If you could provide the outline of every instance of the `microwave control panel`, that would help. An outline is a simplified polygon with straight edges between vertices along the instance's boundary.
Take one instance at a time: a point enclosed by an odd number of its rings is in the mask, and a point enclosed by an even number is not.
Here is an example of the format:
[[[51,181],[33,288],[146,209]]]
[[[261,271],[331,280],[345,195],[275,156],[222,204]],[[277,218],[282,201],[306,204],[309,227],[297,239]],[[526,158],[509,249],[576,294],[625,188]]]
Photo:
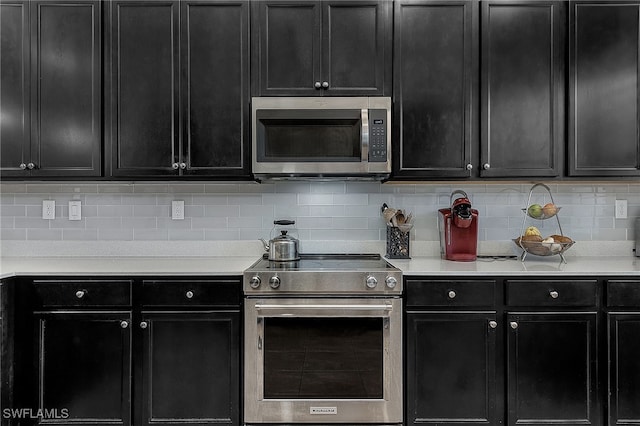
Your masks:
[[[370,130],[369,145],[369,162],[386,162],[388,157],[387,150],[387,130],[388,126],[387,119],[387,111],[383,109],[369,109],[369,126]]]

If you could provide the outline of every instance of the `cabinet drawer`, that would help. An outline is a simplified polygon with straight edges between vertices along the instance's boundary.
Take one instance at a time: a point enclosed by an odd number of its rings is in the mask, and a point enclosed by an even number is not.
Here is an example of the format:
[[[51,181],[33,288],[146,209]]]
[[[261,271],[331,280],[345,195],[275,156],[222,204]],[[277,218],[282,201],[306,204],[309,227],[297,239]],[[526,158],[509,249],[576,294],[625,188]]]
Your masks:
[[[607,306],[612,307],[640,307],[640,281],[636,280],[612,280],[607,282]]]
[[[597,280],[592,280],[507,280],[506,283],[506,292],[507,304],[513,306],[595,306],[597,299]]]
[[[495,290],[496,282],[492,280],[468,280],[464,281],[456,280],[407,280],[406,287],[407,307],[442,307],[494,306],[495,297]]]
[[[34,280],[34,289],[38,304],[44,307],[97,307],[120,306],[127,306],[131,305],[131,281],[127,280]]]
[[[147,280],[143,281],[142,296],[142,306],[149,306],[239,306],[241,299],[241,284],[240,280],[228,279],[230,280]]]

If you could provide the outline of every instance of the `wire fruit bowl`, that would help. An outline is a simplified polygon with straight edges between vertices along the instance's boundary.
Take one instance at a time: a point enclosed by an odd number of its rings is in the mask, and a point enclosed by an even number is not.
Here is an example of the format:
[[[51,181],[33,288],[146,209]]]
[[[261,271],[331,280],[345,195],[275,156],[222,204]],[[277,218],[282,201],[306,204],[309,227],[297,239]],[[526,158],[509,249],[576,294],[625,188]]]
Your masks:
[[[560,255],[570,248],[575,243],[574,241],[566,242],[558,242],[556,241],[552,243],[548,242],[523,240],[521,236],[513,240],[516,245],[521,248],[527,253],[533,254],[539,256],[545,256]]]
[[[555,212],[551,214],[545,214],[544,211],[541,211],[541,215],[539,216],[533,216],[529,213],[528,208],[522,208],[521,210],[529,217],[539,220],[546,220],[555,217],[561,209],[563,207],[559,207],[555,206]]]

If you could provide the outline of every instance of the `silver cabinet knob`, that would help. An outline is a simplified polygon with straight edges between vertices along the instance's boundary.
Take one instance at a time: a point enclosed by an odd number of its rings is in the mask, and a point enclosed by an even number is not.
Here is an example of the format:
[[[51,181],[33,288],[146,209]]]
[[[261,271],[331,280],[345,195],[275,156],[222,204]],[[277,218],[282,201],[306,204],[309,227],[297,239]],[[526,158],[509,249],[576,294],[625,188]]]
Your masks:
[[[327,88],[329,87],[329,83],[326,81],[325,80],[322,84],[322,87],[326,89]]]
[[[31,162],[27,164],[27,168],[30,170],[33,170],[35,168],[35,164]]]
[[[456,296],[457,295],[455,291],[454,290],[450,290],[448,293],[448,297],[451,299],[454,299]]]
[[[120,325],[122,329],[124,329],[128,328],[128,321],[124,320],[120,322]]]
[[[315,82],[314,86],[316,89],[320,89],[322,86],[322,84],[318,81],[316,82]]]
[[[255,276],[251,278],[249,283],[251,288],[256,289],[260,287],[261,281],[260,277],[259,276]]]
[[[387,277],[385,280],[386,286],[391,289],[395,288],[397,284],[397,279],[394,277]]]
[[[510,322],[510,327],[515,330],[516,329],[518,328],[518,323],[514,321],[515,322]]]
[[[371,289],[375,288],[377,286],[377,282],[378,283],[376,278],[372,276],[368,276],[366,280],[366,286]]]
[[[140,328],[145,329],[148,327],[148,322],[144,321],[143,320],[140,324]]]
[[[498,327],[496,326],[498,325],[496,321],[492,320],[488,322],[490,323],[489,324],[490,328],[494,329]]]
[[[185,295],[187,299],[191,299],[195,296],[194,295],[193,291],[189,290],[190,291],[187,291]]]
[[[27,166],[25,163],[22,163],[19,165],[20,169],[25,170],[26,170]]]
[[[279,277],[277,276],[272,276],[269,281],[269,285],[272,289],[276,289],[279,288],[281,281]]]
[[[180,164],[180,169],[185,170],[187,168],[187,164],[183,162],[181,163]]]
[[[176,162],[172,164],[172,168],[175,170],[177,170],[179,167],[179,163]]]
[[[82,299],[86,294],[86,290],[79,290],[77,291],[76,291],[75,295],[78,299]]]
[[[489,170],[490,169],[490,165],[489,163],[485,163],[483,166],[484,171],[485,170]]]
[[[473,170],[473,165],[470,163],[469,162],[466,166],[466,170],[470,171]]]
[[[559,297],[559,293],[556,291],[550,291],[549,294],[551,298],[556,299]]]

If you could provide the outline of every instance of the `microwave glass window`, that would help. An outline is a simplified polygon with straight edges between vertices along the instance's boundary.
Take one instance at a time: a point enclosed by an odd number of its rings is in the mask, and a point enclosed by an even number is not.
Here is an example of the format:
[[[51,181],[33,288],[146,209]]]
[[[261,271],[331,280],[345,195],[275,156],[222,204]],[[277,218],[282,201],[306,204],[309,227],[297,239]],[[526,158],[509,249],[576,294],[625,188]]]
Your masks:
[[[269,399],[312,399],[316,398],[329,399],[353,398],[358,399],[383,399],[383,318],[264,318],[264,398]]]

